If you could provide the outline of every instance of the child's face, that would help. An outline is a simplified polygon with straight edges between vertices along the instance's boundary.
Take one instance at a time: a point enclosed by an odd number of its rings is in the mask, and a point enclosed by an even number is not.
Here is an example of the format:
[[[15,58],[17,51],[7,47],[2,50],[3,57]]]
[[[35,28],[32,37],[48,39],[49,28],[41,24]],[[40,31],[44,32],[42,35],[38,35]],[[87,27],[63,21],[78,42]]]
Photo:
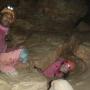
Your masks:
[[[4,26],[9,26],[10,24],[11,16],[7,14],[3,15],[1,22]]]

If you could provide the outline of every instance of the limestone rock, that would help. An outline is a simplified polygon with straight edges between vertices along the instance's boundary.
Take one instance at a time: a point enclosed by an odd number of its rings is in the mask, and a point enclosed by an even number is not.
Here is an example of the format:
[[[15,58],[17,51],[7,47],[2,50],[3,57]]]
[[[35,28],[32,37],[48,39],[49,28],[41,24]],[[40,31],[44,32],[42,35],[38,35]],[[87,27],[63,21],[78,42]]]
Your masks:
[[[90,43],[89,42],[85,42],[79,46],[76,51],[75,54],[77,56],[84,60],[87,60],[87,62],[90,58]]]
[[[30,66],[32,65],[42,69],[44,69],[54,62],[62,53],[63,50],[62,50],[64,46],[63,47],[64,42],[65,38],[64,40],[65,37],[60,36],[60,34],[56,34],[56,36],[54,32],[54,34],[46,34],[48,33],[44,34],[46,33],[42,34],[44,33],[40,34],[39,33],[37,34],[33,34],[29,39],[26,44],[27,44],[26,47],[27,45],[30,50],[30,61],[31,65]]]
[[[51,82],[51,86],[49,90],[74,90],[71,85],[68,81],[61,79],[57,79],[59,80],[55,80]]]
[[[87,11],[87,7],[85,3],[85,0],[67,0],[69,1],[65,0],[51,0],[53,1],[47,0],[26,0],[28,1],[22,0],[20,3],[19,7],[17,9],[17,14],[18,18],[23,19],[26,23],[28,20],[29,24],[27,24],[26,29],[29,28],[31,28],[28,30],[33,31],[50,31],[54,32],[59,31],[70,31],[80,18],[85,16],[85,15]],[[23,25],[21,24],[22,25],[18,24],[23,28]],[[32,28],[29,26],[33,26]]]
[[[48,82],[46,78],[44,77],[36,71],[35,71],[31,73],[25,73],[25,72],[20,74],[20,76],[12,78],[10,77],[8,77],[4,75],[0,75],[0,79],[1,77],[0,82],[0,90],[47,90],[48,86]]]

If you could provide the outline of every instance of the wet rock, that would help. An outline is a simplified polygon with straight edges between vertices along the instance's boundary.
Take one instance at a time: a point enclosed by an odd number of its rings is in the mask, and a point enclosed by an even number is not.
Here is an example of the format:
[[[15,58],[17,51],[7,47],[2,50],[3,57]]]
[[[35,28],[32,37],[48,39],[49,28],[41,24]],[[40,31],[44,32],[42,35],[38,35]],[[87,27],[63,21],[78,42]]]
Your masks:
[[[0,90],[47,90],[48,86],[48,80],[39,73],[36,71],[31,72],[33,73],[27,73],[29,72],[25,73],[25,72],[20,74],[19,76],[14,78],[6,76],[2,74],[0,74],[0,79],[1,77],[0,82]]]
[[[79,57],[84,60],[88,61],[90,58],[90,43],[89,42],[85,42],[81,44],[77,49],[75,53],[75,55]]]

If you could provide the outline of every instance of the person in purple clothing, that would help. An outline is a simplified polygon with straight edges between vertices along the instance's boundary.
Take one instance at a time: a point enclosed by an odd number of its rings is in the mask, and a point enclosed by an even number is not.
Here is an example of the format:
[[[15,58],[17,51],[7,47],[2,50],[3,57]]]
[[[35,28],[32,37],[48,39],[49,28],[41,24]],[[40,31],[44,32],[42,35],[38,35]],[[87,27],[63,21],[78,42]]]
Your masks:
[[[10,25],[14,22],[15,18],[15,15],[13,10],[12,9],[14,8],[7,7],[9,8],[4,8],[1,12],[1,17],[0,30],[0,52],[5,52],[7,48],[7,45],[5,39],[8,34]]]
[[[25,48],[21,48],[13,50],[9,50],[8,52],[7,48],[8,50],[7,45],[6,40],[5,40],[7,35],[8,35],[10,25],[15,21],[15,13],[12,7],[9,6],[5,8],[1,11],[1,17],[2,15],[1,19],[0,28],[0,71],[8,75],[17,75],[17,69],[16,71],[17,66],[23,67],[23,66],[27,65],[26,62],[27,64],[28,56],[28,52]]]
[[[71,72],[75,69],[76,65],[75,62],[71,61],[72,60],[68,60],[61,58],[60,58],[57,60],[46,68],[47,69],[41,70],[39,69],[43,75],[47,77],[48,78],[61,78],[65,76],[63,75],[65,75],[70,72]],[[39,68],[35,67],[36,68],[38,69]]]
[[[60,58],[57,60],[52,64],[44,70],[43,71],[42,73],[44,73],[42,74],[49,78],[54,78],[55,77],[59,78],[64,77],[64,75],[74,70],[76,65],[74,64],[76,63],[70,60],[66,60],[62,58]]]

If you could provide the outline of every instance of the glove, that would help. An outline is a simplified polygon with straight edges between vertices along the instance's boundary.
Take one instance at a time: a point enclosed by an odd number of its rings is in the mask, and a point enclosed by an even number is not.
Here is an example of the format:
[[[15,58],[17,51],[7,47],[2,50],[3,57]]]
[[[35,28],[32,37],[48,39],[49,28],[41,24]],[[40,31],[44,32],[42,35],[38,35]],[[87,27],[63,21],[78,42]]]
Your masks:
[[[20,54],[20,61],[23,63],[27,63],[29,55],[29,53],[27,49],[22,49],[22,50]]]

